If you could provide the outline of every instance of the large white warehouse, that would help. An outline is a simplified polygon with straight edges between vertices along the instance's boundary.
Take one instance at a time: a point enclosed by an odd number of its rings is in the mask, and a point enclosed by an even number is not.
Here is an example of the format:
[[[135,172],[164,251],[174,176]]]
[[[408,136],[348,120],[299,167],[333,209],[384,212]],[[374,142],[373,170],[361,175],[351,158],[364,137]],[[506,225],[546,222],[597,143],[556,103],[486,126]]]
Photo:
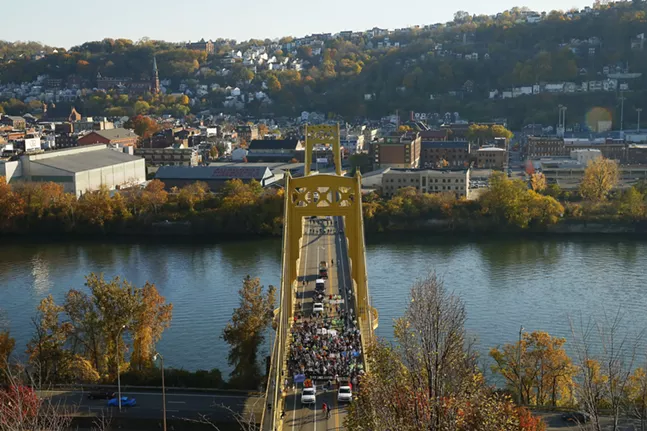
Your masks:
[[[143,158],[108,148],[102,144],[53,151],[31,155],[25,155],[21,157],[22,171],[22,178],[27,181],[42,182],[55,182],[63,185],[66,192],[73,193],[78,197],[88,191],[94,191],[104,185],[113,190],[121,186],[139,184],[146,181],[145,162]]]

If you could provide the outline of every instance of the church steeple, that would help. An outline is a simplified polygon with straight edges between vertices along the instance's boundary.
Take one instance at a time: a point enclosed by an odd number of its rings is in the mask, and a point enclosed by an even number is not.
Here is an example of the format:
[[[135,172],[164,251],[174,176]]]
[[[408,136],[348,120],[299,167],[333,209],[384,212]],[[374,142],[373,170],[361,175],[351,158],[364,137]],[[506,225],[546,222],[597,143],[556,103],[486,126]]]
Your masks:
[[[160,86],[158,70],[156,59],[156,55],[153,58],[153,73],[151,85],[151,92],[154,94],[158,94],[160,91]]]

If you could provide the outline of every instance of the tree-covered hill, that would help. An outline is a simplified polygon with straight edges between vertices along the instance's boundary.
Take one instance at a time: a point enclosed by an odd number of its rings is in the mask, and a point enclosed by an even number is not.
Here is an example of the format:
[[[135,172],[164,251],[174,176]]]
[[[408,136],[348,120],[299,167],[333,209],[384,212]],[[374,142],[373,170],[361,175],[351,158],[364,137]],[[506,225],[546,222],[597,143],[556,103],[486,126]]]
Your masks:
[[[626,107],[627,113],[639,106],[644,94],[647,75],[647,48],[639,35],[647,32],[647,1],[629,1],[595,5],[580,11],[555,11],[539,15],[519,7],[493,16],[474,16],[458,11],[453,22],[387,31],[378,29],[361,32],[344,32],[337,35],[319,35],[298,39],[236,41],[216,39],[214,55],[188,49],[185,45],[149,40],[132,41],[123,39],[89,42],[66,51],[31,43],[16,44],[0,43],[0,84],[29,82],[43,75],[68,81],[71,77],[84,88],[93,89],[97,75],[141,79],[150,78],[153,55],[157,58],[161,80],[170,80],[166,92],[178,92],[208,84],[208,93],[192,94],[192,111],[199,112],[211,108],[221,110],[228,94],[224,89],[228,86],[241,88],[243,106],[229,107],[255,114],[270,112],[280,115],[293,115],[305,110],[337,114],[349,117],[362,116],[377,117],[397,110],[423,112],[460,112],[462,116],[477,120],[506,116],[514,127],[531,122],[554,122],[557,104],[563,103],[569,107],[569,122],[582,122],[586,112],[597,105],[616,115],[619,91],[580,91],[583,83],[606,80],[616,72],[643,73],[640,77],[617,80],[628,86]],[[499,100],[502,93],[517,87],[562,83],[577,85],[577,91],[542,94]],[[87,106],[92,112],[122,107],[108,96]],[[162,112],[163,101],[144,95],[152,113]],[[245,95],[265,91],[274,103],[262,103]],[[498,90],[498,97],[490,98],[492,90]],[[259,63],[257,54],[268,57]]]

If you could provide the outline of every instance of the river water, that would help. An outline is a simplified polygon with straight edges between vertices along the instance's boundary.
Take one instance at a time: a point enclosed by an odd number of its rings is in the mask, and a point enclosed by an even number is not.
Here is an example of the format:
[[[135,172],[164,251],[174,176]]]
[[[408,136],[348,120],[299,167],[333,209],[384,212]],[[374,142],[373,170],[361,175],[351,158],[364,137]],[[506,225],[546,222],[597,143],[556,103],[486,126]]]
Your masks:
[[[477,338],[479,348],[485,356],[489,348],[517,340],[520,324],[528,331],[545,330],[552,334],[571,338],[569,319],[598,318],[605,312],[613,317],[619,310],[623,317],[623,331],[635,332],[647,326],[647,242],[615,237],[600,239],[457,239],[432,237],[418,240],[381,241],[367,244],[367,261],[370,291],[373,304],[380,312],[380,325],[376,334],[387,338],[391,336],[393,319],[401,316],[406,305],[408,290],[413,281],[434,270],[443,278],[447,287],[466,301],[469,332]],[[258,276],[264,285],[279,284],[280,240],[260,240],[217,244],[137,243],[5,243],[0,249],[0,327],[8,326],[17,341],[17,353],[21,355],[33,331],[31,320],[41,299],[50,294],[61,304],[69,288],[83,288],[84,276],[91,272],[103,272],[107,278],[118,274],[139,286],[150,280],[174,306],[172,323],[158,346],[168,365],[192,370],[218,368],[227,373],[227,347],[221,338],[222,331],[238,301],[237,292],[245,275]]]

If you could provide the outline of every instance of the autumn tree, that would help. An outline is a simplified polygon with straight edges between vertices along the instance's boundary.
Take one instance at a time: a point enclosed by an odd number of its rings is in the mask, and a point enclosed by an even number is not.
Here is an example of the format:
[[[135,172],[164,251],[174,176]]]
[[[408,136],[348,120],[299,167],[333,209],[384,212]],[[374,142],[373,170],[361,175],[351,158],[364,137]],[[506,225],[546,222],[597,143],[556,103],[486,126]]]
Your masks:
[[[547,186],[546,179],[544,174],[540,172],[536,172],[531,175],[531,177],[530,181],[532,190],[536,192],[541,192],[545,190]]]
[[[35,332],[27,346],[27,350],[30,365],[34,368],[37,379],[41,382],[49,382],[56,381],[66,374],[70,357],[69,353],[65,350],[65,345],[72,329],[71,325],[62,322],[63,307],[57,305],[50,294],[39,303],[37,316],[32,319],[35,328]]]
[[[0,331],[0,385],[7,382],[7,376],[6,374],[9,368],[9,359],[14,349],[15,345],[15,339],[11,337],[9,331],[5,330]]]
[[[395,323],[395,343],[377,341],[371,344],[367,353],[368,371],[361,376],[359,387],[344,423],[346,429],[353,431],[370,429],[376,431],[399,430],[405,431],[424,430],[489,431],[512,430],[543,430],[541,420],[531,420],[532,416],[525,410],[517,408],[508,397],[502,397],[493,393],[478,370],[475,353],[471,350],[464,326],[466,315],[463,301],[445,289],[443,283],[434,274],[414,285],[405,315]]]
[[[0,217],[0,229],[5,230],[10,230],[16,227],[17,219],[23,215],[25,210],[24,207],[24,203],[20,196],[13,190],[11,185],[7,184],[6,177],[0,176],[0,213],[3,217]]]
[[[621,193],[617,202],[618,213],[633,219],[639,219],[644,217],[646,209],[645,206],[645,196],[635,187],[630,187]]]
[[[635,415],[640,421],[640,431],[647,431],[647,374],[644,367],[638,367],[633,372],[629,378],[629,380],[625,390],[627,405],[629,414]]]
[[[503,173],[497,172],[490,177],[490,187],[479,199],[483,213],[490,216],[499,223],[505,223],[522,228],[526,228],[533,224],[543,226],[556,223],[564,212],[563,206],[553,198],[549,196],[543,196],[527,188],[527,184],[520,180],[509,180]]]
[[[575,369],[564,348],[567,339],[550,336],[547,332],[536,331],[531,333],[524,333],[522,338],[521,343],[507,344],[500,349],[495,347],[490,351],[490,355],[493,359],[492,371],[504,377],[509,390],[517,395],[523,404],[542,406],[549,405],[554,406],[571,403],[572,399],[571,391]],[[523,391],[519,395],[519,386]],[[517,362],[520,355],[521,363]]]
[[[161,180],[154,179],[148,183],[144,189],[143,198],[143,202],[147,210],[151,211],[156,214],[160,211],[161,207],[168,201],[168,194],[165,189],[165,185]]]
[[[147,116],[141,115],[137,115],[132,117],[126,122],[125,127],[132,129],[139,137],[141,142],[148,142],[152,136],[160,130],[160,125],[153,119]]]
[[[105,224],[113,220],[115,215],[113,206],[111,200],[110,192],[106,186],[102,185],[98,190],[84,193],[78,201],[77,209],[79,218],[88,224],[103,228]]]
[[[186,185],[179,191],[177,198],[179,204],[181,208],[187,209],[190,211],[194,211],[197,204],[201,202],[206,198],[209,191],[208,184],[199,181],[194,183]]]
[[[619,180],[619,173],[618,164],[616,161],[600,157],[589,162],[583,176],[580,186],[580,193],[584,198],[595,202],[599,202],[605,200],[610,192],[617,184]]]
[[[248,275],[243,281],[243,285],[239,292],[240,301],[239,307],[234,310],[232,318],[223,331],[222,337],[230,346],[228,361],[234,368],[231,374],[230,383],[235,387],[249,389],[257,389],[261,381],[261,373],[257,360],[258,347],[263,343],[265,337],[264,333],[272,319],[275,302],[276,289],[272,285],[265,291],[258,278],[252,278]]]

